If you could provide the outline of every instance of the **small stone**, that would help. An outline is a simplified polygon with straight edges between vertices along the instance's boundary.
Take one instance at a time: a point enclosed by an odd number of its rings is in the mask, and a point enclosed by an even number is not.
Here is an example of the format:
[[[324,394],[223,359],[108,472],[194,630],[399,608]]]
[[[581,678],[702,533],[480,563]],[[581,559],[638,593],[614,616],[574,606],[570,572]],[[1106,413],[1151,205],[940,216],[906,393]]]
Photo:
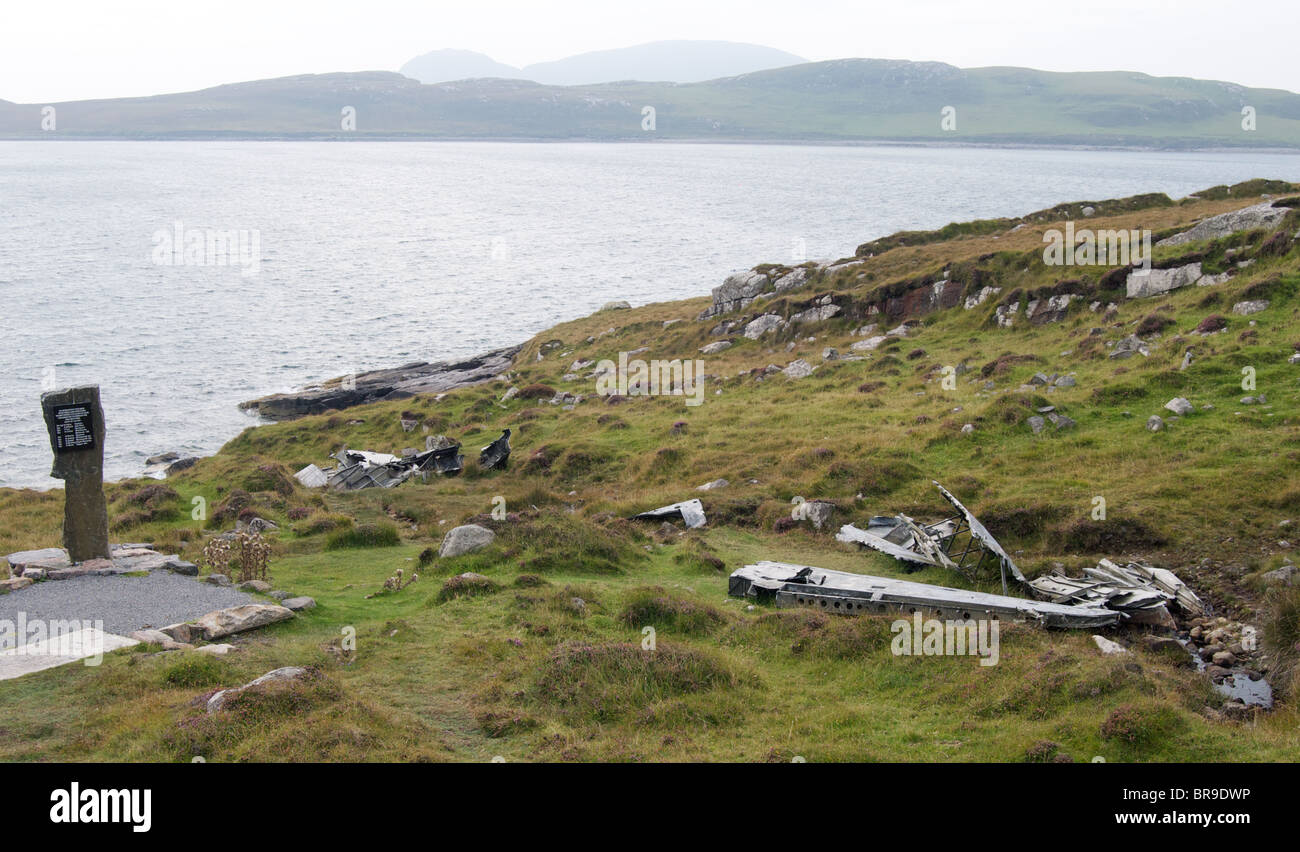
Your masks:
[[[1166,409],[1180,416],[1184,416],[1193,412],[1194,408],[1192,404],[1186,399],[1181,397],[1177,397],[1164,404]]]
[[[1042,432],[1046,424],[1045,418],[1036,415],[1028,418],[1027,422],[1034,434],[1038,434]]]
[[[1100,635],[1093,635],[1092,637],[1096,645],[1103,655],[1110,656],[1129,654],[1128,650],[1118,643]]]
[[[231,585],[231,579],[226,575],[218,573],[214,573],[204,577],[202,581],[206,583],[218,586],[227,587]]]
[[[1236,662],[1236,657],[1230,650],[1222,650],[1213,654],[1211,661],[1216,665],[1226,667],[1233,666]]]
[[[1153,415],[1147,419],[1146,428],[1150,431],[1157,432],[1164,428],[1164,421],[1159,415]]]
[[[235,646],[227,643],[210,644],[197,647],[196,651],[200,653],[217,656],[223,656],[236,649]]]
[[[267,581],[255,579],[240,583],[238,587],[240,590],[261,593],[265,593],[271,590],[271,586]]]
[[[295,612],[312,609],[317,605],[313,598],[306,596],[299,596],[283,599],[282,604],[285,608]]]
[[[1067,429],[1077,425],[1075,421],[1067,416],[1053,412],[1047,415],[1048,420],[1052,423],[1057,430]]]
[[[173,557],[164,562],[162,567],[176,574],[187,576],[198,576],[198,566],[193,563]]]
[[[724,478],[719,478],[697,487],[697,491],[708,491],[726,487],[730,483]]]
[[[1267,309],[1270,304],[1268,300],[1247,300],[1233,304],[1232,313],[1240,315],[1249,315],[1257,313]]]
[[[131,633],[130,638],[142,643],[159,645],[164,650],[180,650],[192,648],[191,644],[177,641],[162,631],[154,629],[142,629]]]

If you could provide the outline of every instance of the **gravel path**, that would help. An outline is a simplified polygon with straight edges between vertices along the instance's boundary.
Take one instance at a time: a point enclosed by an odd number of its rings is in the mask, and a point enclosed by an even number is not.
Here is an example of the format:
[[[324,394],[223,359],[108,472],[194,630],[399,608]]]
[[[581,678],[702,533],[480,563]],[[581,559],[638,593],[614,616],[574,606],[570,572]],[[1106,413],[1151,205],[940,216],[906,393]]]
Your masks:
[[[124,636],[147,626],[160,627],[193,619],[218,609],[261,601],[252,595],[227,587],[219,587],[165,571],[154,571],[145,576],[86,576],[56,581],[41,582],[0,597],[0,618],[16,624],[19,611],[25,612],[27,619],[103,621],[103,631]]]

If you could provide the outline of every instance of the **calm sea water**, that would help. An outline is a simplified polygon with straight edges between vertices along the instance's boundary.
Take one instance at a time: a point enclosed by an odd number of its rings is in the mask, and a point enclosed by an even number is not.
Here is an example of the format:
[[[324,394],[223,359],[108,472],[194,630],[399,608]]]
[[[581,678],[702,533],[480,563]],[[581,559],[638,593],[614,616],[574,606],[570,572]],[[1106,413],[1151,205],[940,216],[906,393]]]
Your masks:
[[[730,272],[766,261],[788,260],[799,245],[811,260],[849,256],[860,242],[904,228],[927,228],[978,217],[1021,214],[1059,202],[1160,191],[1174,195],[1259,176],[1300,180],[1299,155],[665,144],[166,142],[0,142],[0,485],[48,487],[51,456],[37,401],[44,385],[100,384],[108,421],[106,474],[112,479],[138,474],[146,457],[164,451],[208,455],[253,420],[235,408],[239,401],[353,371],[468,355],[514,343],[617,298],[640,304],[706,294]],[[259,267],[158,263],[178,226],[183,237],[197,230],[243,231],[245,252],[259,249]]]

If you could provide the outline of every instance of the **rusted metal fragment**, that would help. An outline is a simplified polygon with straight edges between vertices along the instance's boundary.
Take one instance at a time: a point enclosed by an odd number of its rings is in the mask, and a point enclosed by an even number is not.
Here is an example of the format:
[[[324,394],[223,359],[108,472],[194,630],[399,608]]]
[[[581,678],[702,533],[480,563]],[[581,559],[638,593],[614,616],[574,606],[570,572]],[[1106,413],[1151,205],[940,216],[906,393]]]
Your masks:
[[[685,501],[672,504],[635,515],[630,519],[639,520],[665,520],[675,517],[680,517],[685,523],[688,528],[704,527],[706,520],[702,503],[698,498]]]
[[[838,614],[908,614],[919,612],[935,617],[963,621],[982,618],[1003,618],[1037,623],[1047,627],[1085,629],[1115,625],[1123,616],[1119,612],[1101,607],[1078,605],[1071,606],[868,575],[855,574],[796,564],[762,561],[734,571],[729,579],[729,595],[770,600],[783,607],[805,607]]]
[[[510,440],[511,430],[507,428],[500,437],[488,445],[482,448],[479,459],[479,464],[482,469],[505,468],[511,451]]]

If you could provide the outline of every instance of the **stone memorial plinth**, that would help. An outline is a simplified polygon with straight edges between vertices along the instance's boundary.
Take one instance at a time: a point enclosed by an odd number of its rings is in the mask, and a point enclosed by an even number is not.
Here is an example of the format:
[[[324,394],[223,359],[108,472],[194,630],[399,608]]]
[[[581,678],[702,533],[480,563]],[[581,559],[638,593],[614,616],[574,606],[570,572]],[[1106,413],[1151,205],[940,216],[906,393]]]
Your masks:
[[[91,385],[42,393],[41,403],[54,454],[54,462],[51,476],[65,481],[65,514],[63,528],[63,543],[72,562],[109,558],[107,507],[103,487],[103,444],[105,424],[98,385]]]

